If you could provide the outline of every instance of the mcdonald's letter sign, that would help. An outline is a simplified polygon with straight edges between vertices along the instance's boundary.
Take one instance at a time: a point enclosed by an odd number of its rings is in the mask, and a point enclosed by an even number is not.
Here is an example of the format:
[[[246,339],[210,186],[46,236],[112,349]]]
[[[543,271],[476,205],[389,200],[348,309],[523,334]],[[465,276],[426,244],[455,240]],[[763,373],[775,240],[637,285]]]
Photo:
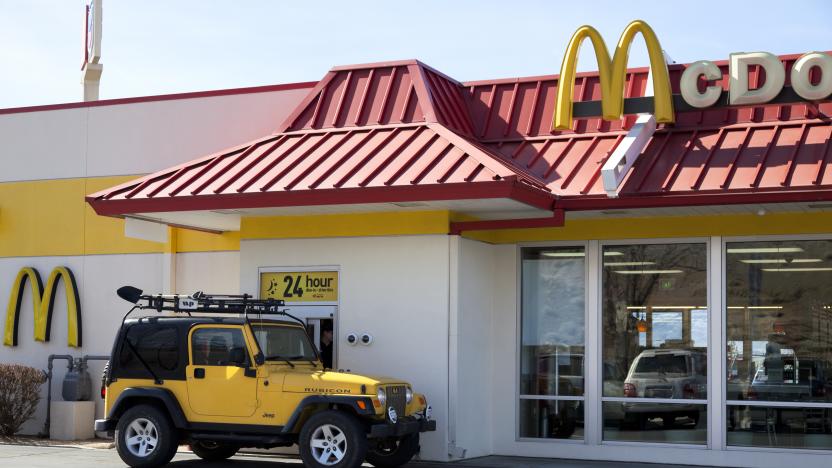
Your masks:
[[[23,295],[27,282],[31,285],[34,316],[34,340],[44,342],[49,341],[52,315],[59,280],[63,279],[66,294],[68,319],[68,345],[72,347],[80,347],[82,343],[81,309],[77,286],[74,276],[67,267],[55,267],[48,278],[45,290],[40,276],[35,268],[25,267],[20,270],[13,284],[8,304],[4,336],[4,346],[18,346],[18,329]]]
[[[743,52],[730,54],[728,65],[727,93],[723,93],[723,84],[710,84],[724,79],[722,70],[714,62],[701,60],[685,66],[679,82],[680,95],[672,94],[668,68],[663,51],[655,33],[647,23],[637,19],[626,26],[620,37],[612,59],[604,41],[596,29],[590,26],[582,26],[571,37],[561,67],[552,130],[569,130],[573,121],[573,106],[581,105],[577,117],[598,116],[597,100],[573,104],[575,74],[579,50],[584,40],[589,38],[594,49],[598,65],[601,96],[600,115],[606,120],[619,120],[624,112],[635,113],[648,112],[650,102],[656,122],[670,124],[675,123],[675,111],[691,111],[713,106],[742,106],[809,101],[813,102],[828,101],[832,95],[832,56],[825,52],[809,52],[800,57],[791,64],[789,85],[784,84],[788,70],[780,58],[768,52]],[[637,33],[641,34],[645,41],[650,63],[654,96],[625,99],[624,88],[629,48]],[[764,84],[752,88],[749,73],[750,67],[760,67],[766,72]],[[700,89],[699,83],[704,78],[705,90]],[[820,79],[813,70],[820,72]]]

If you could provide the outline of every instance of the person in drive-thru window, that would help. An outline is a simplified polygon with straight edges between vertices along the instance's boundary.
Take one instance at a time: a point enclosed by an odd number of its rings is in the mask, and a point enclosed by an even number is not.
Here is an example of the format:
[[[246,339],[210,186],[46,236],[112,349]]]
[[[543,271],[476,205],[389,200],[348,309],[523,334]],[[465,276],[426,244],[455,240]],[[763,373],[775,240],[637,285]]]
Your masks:
[[[331,324],[324,324],[322,327],[322,333],[320,343],[320,353],[324,368],[328,368],[331,369],[333,364],[333,330]]]

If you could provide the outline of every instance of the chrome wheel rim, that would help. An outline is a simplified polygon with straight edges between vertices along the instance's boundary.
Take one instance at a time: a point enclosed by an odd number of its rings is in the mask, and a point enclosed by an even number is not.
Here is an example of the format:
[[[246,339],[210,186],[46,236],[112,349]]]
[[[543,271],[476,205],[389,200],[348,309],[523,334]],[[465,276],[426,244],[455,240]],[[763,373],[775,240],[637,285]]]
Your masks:
[[[336,426],[329,424],[325,424],[315,429],[310,440],[310,447],[313,458],[319,463],[326,466],[331,466],[339,463],[345,458],[347,450],[347,441],[344,432]]]
[[[142,458],[149,456],[155,449],[158,443],[159,436],[157,428],[150,420],[143,418],[137,418],[126,428],[124,439],[128,450],[132,455]]]

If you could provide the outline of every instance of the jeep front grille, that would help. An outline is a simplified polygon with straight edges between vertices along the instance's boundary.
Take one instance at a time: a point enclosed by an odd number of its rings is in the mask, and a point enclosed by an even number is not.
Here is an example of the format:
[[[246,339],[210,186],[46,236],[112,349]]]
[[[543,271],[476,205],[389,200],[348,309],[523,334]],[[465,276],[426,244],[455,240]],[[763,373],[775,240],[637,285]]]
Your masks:
[[[387,396],[387,407],[393,407],[399,417],[404,417],[406,409],[406,386],[388,386],[386,390]]]

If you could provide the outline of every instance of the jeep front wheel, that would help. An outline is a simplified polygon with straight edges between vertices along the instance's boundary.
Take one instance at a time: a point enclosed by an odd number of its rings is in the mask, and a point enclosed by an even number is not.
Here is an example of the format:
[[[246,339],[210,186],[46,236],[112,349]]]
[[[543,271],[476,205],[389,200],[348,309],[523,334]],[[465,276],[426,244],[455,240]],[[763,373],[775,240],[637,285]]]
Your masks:
[[[419,434],[411,434],[398,439],[386,439],[379,442],[377,447],[367,453],[366,461],[378,468],[395,468],[403,465],[409,462],[420,450],[419,441]]]
[[[223,444],[211,441],[195,441],[190,444],[192,452],[201,459],[208,461],[219,461],[227,459],[235,455],[240,448],[234,445]]]
[[[166,414],[155,407],[150,405],[138,405],[129,409],[119,418],[115,432],[115,444],[120,457],[129,466],[135,468],[149,468],[162,466],[168,463],[174,456],[178,447],[178,438],[173,427]]]
[[[338,411],[331,410],[317,413],[308,419],[301,430],[299,440],[299,451],[305,466],[317,468],[323,467],[346,468],[355,468],[360,467],[367,452],[367,443],[366,434],[361,425],[352,415]]]

